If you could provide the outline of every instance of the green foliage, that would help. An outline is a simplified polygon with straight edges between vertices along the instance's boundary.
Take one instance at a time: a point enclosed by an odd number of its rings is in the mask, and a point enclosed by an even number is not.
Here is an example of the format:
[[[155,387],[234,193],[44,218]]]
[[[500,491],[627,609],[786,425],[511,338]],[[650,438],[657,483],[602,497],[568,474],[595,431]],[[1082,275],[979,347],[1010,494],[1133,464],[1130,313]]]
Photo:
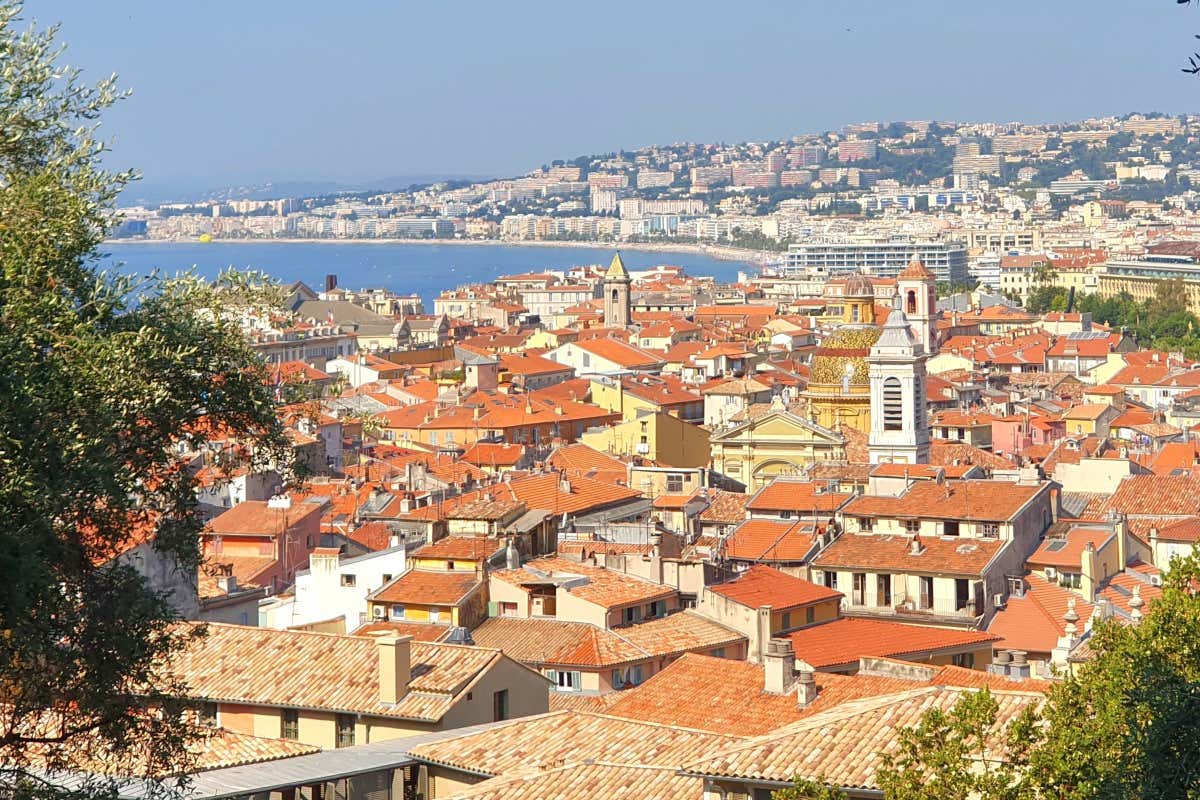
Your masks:
[[[1200,716],[1200,595],[1200,558],[1195,555],[1174,562],[1165,579],[1162,597],[1153,604],[1139,626],[1109,621],[1097,625],[1089,642],[1096,658],[1080,666],[1075,676],[1051,691],[1045,713],[1045,738],[1030,754],[1027,783],[1042,796],[1080,800],[1095,798],[1194,798],[1200,795],[1200,728],[1194,723]]]
[[[159,669],[196,633],[176,628],[170,598],[151,589],[132,563],[114,557],[151,537],[157,553],[178,563],[186,576],[199,562],[197,509],[192,474],[177,464],[176,445],[202,446],[214,430],[245,434],[260,461],[275,460],[286,452],[266,376],[239,329],[238,306],[265,300],[259,278],[230,274],[213,287],[191,275],[171,279],[157,274],[141,282],[96,271],[95,250],[112,223],[111,202],[132,174],[111,174],[98,166],[103,147],[94,134],[99,113],[120,96],[112,79],[87,87],[76,72],[59,67],[53,30],[20,29],[20,5],[0,1],[0,232],[0,518],[0,700],[6,708],[6,735],[0,739],[0,790],[7,794],[56,794],[57,788],[33,776],[34,768],[76,769],[101,752],[106,767],[136,775],[169,772],[186,763],[185,744],[197,731],[180,721],[179,689]],[[82,793],[95,795],[109,789],[99,781]],[[47,735],[48,723],[63,723]]]
[[[795,776],[791,786],[772,792],[771,796],[772,800],[847,800],[847,794],[840,789],[827,783],[824,779],[814,781]]]
[[[1114,297],[1102,298],[1097,295],[1076,295],[1074,311],[1091,313],[1094,320],[1114,328],[1126,327],[1135,334],[1140,345],[1170,351],[1178,351],[1191,358],[1200,358],[1200,320],[1187,310],[1186,288],[1179,279],[1158,282],[1155,298],[1140,302],[1125,294]],[[1068,289],[1043,285],[1032,290],[1025,305],[1030,312],[1040,314],[1049,311],[1065,311],[1068,299]]]
[[[877,779],[887,800],[939,798],[1101,800],[1132,798],[1192,800],[1200,794],[1200,676],[1200,554],[1174,560],[1165,578],[1162,596],[1149,608],[1140,624],[1132,625],[1113,619],[1097,623],[1088,642],[1094,656],[1049,690],[1046,703],[1037,715],[1027,710],[996,737],[997,705],[987,690],[966,694],[950,712],[931,708],[916,727],[900,731],[897,755],[885,755]],[[1004,763],[984,758],[990,747],[986,731],[994,731],[990,746]]]
[[[949,711],[933,708],[926,712],[917,726],[899,731],[897,754],[882,754],[877,780],[886,800],[958,800],[964,797],[973,797],[979,800],[1016,800],[1020,795],[1020,768],[1025,761],[1028,738],[1036,723],[1032,712],[1023,713],[1002,731],[997,731],[998,702],[985,687],[980,692],[969,692]]]

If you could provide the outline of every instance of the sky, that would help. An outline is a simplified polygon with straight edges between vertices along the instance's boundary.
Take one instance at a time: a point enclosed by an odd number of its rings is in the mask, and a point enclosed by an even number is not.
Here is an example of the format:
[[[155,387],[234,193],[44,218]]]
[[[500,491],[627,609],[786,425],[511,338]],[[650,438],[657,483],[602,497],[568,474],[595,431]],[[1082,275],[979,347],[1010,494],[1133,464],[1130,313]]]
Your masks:
[[[96,79],[115,72],[134,95],[105,116],[104,129],[113,141],[111,166],[139,168],[147,185],[209,188],[266,181],[366,182],[413,174],[501,176],[521,173],[555,159],[675,141],[763,141],[870,120],[1061,121],[1134,111],[1194,112],[1200,110],[1200,79],[1179,72],[1200,31],[1200,3],[1180,8],[1173,0],[1008,0],[1002,4],[957,0],[863,0],[571,2],[442,2],[211,0],[202,3],[155,0],[26,0],[25,16],[41,23],[61,22],[68,61]]]

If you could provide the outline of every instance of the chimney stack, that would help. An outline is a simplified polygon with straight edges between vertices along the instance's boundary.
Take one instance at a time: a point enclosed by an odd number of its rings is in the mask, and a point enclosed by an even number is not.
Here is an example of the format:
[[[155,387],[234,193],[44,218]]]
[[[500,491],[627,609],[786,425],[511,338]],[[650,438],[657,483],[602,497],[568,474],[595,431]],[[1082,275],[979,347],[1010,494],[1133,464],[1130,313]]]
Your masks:
[[[809,669],[803,669],[797,672],[796,679],[797,705],[801,708],[807,708],[817,697],[817,687],[814,672]]]
[[[397,637],[385,637],[377,640],[379,697],[381,703],[396,704],[406,695],[411,676],[411,648],[412,636],[405,635]]]
[[[795,657],[791,641],[783,638],[771,638],[768,643],[767,651],[764,657],[764,687],[766,692],[774,694],[786,694],[791,687],[795,677]]]

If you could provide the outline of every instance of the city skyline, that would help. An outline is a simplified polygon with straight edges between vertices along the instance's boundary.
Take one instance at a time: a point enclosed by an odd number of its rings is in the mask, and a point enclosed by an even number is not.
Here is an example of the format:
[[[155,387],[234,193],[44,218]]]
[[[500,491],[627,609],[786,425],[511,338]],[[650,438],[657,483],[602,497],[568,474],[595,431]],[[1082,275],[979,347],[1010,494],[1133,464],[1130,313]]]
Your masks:
[[[134,2],[117,14],[102,8],[27,6],[26,18],[61,17],[70,63],[86,65],[88,77],[100,77],[93,64],[113,68],[134,95],[109,114],[104,131],[115,140],[110,164],[142,169],[144,192],[166,185],[196,191],[228,184],[295,181],[369,183],[394,175],[513,175],[554,159],[673,141],[762,141],[867,120],[932,119],[1048,122],[1138,111],[1184,112],[1196,84],[1178,68],[1190,44],[1189,12],[1166,4],[1096,3],[1070,20],[1031,3],[1017,3],[1000,19],[955,4],[927,2],[913,10],[753,4],[716,26],[713,8],[628,8],[618,3],[596,20],[548,6],[526,5],[524,14],[507,17],[492,9],[471,9],[471,26],[437,8],[380,9],[330,20],[308,4],[258,6],[234,27],[215,23],[230,16]],[[132,37],[141,42],[137,48],[112,48],[112,41]],[[412,36],[417,28],[439,36]]]

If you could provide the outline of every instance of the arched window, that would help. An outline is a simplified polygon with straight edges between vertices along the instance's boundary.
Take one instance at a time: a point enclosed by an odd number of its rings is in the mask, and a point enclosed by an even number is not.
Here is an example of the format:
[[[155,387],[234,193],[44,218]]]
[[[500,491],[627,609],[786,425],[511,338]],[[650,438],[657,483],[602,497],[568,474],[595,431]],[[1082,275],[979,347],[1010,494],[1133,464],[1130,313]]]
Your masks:
[[[907,291],[906,309],[906,313],[911,314],[915,314],[917,309],[916,298],[916,292],[912,290]]]
[[[619,290],[615,288],[612,291],[611,299],[614,304],[618,303],[619,299]]]
[[[883,383],[882,398],[883,424],[884,430],[892,430],[897,431],[903,429],[903,399],[901,383],[897,377],[887,377]]]

